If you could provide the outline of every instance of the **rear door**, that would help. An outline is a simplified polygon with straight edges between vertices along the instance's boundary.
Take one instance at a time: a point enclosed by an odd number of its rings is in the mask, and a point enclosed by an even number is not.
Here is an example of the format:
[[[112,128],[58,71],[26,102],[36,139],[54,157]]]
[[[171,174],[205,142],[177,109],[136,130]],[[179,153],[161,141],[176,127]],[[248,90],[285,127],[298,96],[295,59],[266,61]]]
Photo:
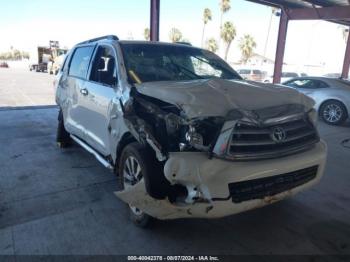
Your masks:
[[[109,126],[113,101],[116,96],[118,79],[117,76],[117,59],[115,50],[110,44],[101,44],[96,49],[92,63],[88,80],[89,80],[84,87],[87,93],[85,97],[84,106],[84,126],[87,131],[87,137],[86,141],[94,148],[102,154],[106,156],[110,154],[109,144],[110,126]]]
[[[87,135],[86,134],[86,130],[84,126],[85,116],[84,108],[86,103],[86,90],[85,88],[88,71],[92,55],[94,50],[94,46],[93,45],[89,46],[84,46],[78,47],[73,51],[72,57],[69,63],[66,74],[66,78],[62,79],[62,86],[65,90],[67,97],[67,99],[62,107],[64,111],[65,126],[69,133],[73,134],[85,140]]]

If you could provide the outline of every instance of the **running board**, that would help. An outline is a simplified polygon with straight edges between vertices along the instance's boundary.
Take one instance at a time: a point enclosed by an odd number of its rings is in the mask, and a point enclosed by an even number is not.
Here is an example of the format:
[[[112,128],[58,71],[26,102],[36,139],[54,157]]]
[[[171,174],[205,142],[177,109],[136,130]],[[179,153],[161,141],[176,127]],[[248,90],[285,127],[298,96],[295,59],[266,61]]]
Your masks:
[[[74,135],[70,135],[71,138],[82,147],[87,151],[93,155],[94,155],[97,160],[104,166],[109,169],[113,169],[113,166],[104,158],[97,152],[91,147],[87,144],[75,136]]]

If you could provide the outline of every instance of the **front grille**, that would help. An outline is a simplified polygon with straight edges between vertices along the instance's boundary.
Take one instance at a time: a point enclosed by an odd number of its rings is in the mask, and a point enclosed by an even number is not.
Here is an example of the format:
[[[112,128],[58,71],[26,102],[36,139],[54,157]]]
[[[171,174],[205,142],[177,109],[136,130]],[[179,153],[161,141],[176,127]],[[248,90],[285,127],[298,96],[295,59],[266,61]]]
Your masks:
[[[234,203],[242,203],[240,202],[256,199],[262,199],[268,196],[272,196],[283,192],[299,186],[308,182],[315,178],[317,174],[318,166],[314,166],[307,168],[280,175],[241,182],[231,183],[228,185],[230,194]]]
[[[232,159],[236,159],[266,158],[277,157],[298,152],[307,148],[319,141],[319,136],[314,126],[308,121],[303,119],[299,119],[276,125],[264,126],[251,125],[244,123],[237,123],[234,129],[231,137],[229,150],[228,153]],[[273,133],[276,128],[282,129],[284,133],[284,138],[280,141],[273,140]]]

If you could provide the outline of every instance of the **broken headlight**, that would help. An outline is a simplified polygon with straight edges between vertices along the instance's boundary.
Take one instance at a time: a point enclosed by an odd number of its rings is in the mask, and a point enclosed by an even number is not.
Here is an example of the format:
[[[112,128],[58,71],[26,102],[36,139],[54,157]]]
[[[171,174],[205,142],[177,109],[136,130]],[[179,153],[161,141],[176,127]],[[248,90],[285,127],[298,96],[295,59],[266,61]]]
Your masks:
[[[209,149],[209,145],[206,141],[207,137],[204,137],[204,134],[198,132],[196,128],[194,126],[190,125],[187,130],[185,134],[185,143],[180,143],[179,146],[181,151],[192,148],[201,151],[208,151]],[[205,133],[205,130],[200,131]]]
[[[203,136],[197,132],[196,133],[196,129],[192,126],[190,126],[188,131],[186,132],[185,137],[187,142],[192,146],[196,148],[197,147],[202,147],[203,145]]]

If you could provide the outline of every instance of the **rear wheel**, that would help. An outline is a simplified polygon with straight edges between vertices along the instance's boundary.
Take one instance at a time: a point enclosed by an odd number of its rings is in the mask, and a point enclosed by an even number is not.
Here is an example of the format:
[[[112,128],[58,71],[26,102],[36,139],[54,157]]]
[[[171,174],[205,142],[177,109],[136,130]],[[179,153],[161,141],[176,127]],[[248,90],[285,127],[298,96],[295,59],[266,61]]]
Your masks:
[[[323,120],[328,124],[334,125],[338,125],[344,122],[347,118],[348,117],[346,108],[345,107],[341,102],[335,100],[331,100],[326,102],[322,105],[320,110],[320,114]]]
[[[120,179],[119,178],[121,190],[127,189],[135,185],[141,181],[144,177],[147,172],[151,172],[150,162],[148,161],[149,153],[147,155],[147,149],[143,146],[136,142],[134,142],[126,146],[123,150],[120,157],[118,171]],[[134,224],[140,227],[145,227],[149,226],[152,221],[152,217],[148,215],[138,208],[132,205],[128,205],[130,218]]]
[[[62,110],[60,110],[59,113],[58,118],[58,122],[56,139],[57,145],[61,148],[65,148],[70,146],[71,144],[71,140],[70,135],[66,130],[64,126],[64,122]]]

